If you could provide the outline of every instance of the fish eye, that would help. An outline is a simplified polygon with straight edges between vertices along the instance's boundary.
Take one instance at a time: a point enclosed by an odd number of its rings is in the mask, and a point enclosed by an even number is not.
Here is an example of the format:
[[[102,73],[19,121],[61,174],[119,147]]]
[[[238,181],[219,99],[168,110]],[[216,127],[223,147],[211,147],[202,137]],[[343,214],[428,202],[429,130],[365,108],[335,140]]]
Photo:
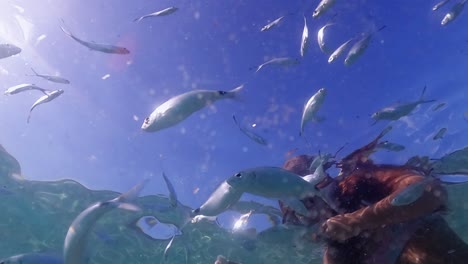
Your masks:
[[[148,124],[150,120],[148,116],[146,119],[145,117],[144,123],[147,124]]]
[[[242,174],[240,173],[238,173],[234,175],[235,177],[240,178],[242,177]]]
[[[221,95],[224,95],[228,93],[225,91],[219,91],[217,92]]]

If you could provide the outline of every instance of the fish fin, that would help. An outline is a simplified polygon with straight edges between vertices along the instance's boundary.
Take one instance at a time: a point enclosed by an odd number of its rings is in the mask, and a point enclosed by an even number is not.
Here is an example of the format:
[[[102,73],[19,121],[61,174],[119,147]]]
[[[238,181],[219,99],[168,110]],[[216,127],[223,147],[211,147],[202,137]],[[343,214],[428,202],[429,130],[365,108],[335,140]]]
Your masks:
[[[139,22],[145,17],[140,17],[135,19],[134,18],[133,22]]]
[[[139,194],[141,191],[149,181],[149,179],[144,179],[136,185],[131,188],[131,189],[117,197],[116,200],[117,202],[124,203],[136,199]]]
[[[40,75],[31,67],[31,69],[35,75],[36,76]]]
[[[431,103],[437,101],[434,99],[430,100],[421,100],[420,99],[419,104],[427,103]]]
[[[423,100],[426,90],[427,86],[425,85],[421,93],[420,98],[419,100],[421,101],[425,101]]]
[[[306,216],[308,212],[306,207],[305,206],[299,199],[295,198],[283,198],[282,200],[285,205],[290,208],[294,210],[295,212],[300,214]]]
[[[236,118],[235,114],[233,114],[232,117],[236,125],[239,126],[239,124]]]
[[[73,34],[64,27],[65,25],[65,20],[64,22],[63,18],[60,19],[63,25],[64,26],[60,26],[61,30],[67,35],[70,37],[73,37]]]

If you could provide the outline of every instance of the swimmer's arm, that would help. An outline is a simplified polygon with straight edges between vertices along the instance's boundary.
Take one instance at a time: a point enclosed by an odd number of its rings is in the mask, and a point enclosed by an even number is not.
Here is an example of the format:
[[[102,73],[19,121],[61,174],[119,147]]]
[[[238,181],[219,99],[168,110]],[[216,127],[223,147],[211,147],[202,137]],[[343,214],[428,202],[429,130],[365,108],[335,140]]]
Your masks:
[[[439,182],[435,181],[429,183],[427,188],[423,195],[411,204],[400,206],[393,206],[391,203],[392,199],[402,190],[408,186],[416,183],[426,178],[415,173],[413,174],[407,174],[384,183],[389,185],[391,192],[387,197],[372,205],[363,208],[354,212],[336,216],[329,219],[323,226],[325,232],[330,238],[343,241],[349,238],[357,235],[363,231],[373,229],[390,224],[401,223],[407,221],[413,220],[436,211],[444,205],[447,199],[447,194],[445,189],[441,186]]]
[[[428,184],[422,196],[412,203],[400,206],[393,206],[391,203],[392,199],[402,190],[411,185],[423,180],[426,177],[416,174],[409,174],[388,184],[391,184],[392,193],[385,198],[374,204],[351,213],[343,215],[344,217],[349,219],[351,224],[363,230],[373,229],[385,225],[399,223],[416,219],[422,216],[427,215],[441,208],[445,203],[447,199],[447,195],[446,190],[442,187],[438,181],[433,181]]]

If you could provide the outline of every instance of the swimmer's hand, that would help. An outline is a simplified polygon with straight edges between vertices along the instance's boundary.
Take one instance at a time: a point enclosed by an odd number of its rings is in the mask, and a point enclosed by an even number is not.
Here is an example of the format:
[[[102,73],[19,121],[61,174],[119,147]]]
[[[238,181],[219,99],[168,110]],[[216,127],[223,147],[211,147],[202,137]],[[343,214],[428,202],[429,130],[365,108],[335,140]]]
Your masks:
[[[337,240],[335,241],[343,242],[347,240],[360,234],[361,230],[358,226],[356,221],[351,218],[347,217],[345,213],[345,215],[338,215],[328,219],[327,221],[322,224],[322,234],[326,237],[332,240]]]

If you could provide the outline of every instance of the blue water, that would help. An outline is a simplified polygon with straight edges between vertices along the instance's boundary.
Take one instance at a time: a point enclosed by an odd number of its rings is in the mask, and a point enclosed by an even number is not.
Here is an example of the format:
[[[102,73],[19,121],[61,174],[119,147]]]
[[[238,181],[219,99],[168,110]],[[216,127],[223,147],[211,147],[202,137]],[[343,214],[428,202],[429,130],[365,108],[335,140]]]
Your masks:
[[[436,1],[339,1],[319,19],[312,19],[311,15],[319,1],[147,1],[62,1],[58,0],[38,1],[5,0],[0,3],[0,41],[21,47],[21,54],[0,60],[0,87],[6,88],[23,83],[34,83],[46,89],[65,89],[64,95],[51,102],[39,106],[33,111],[30,124],[26,122],[30,106],[41,96],[37,90],[0,98],[0,142],[21,164],[23,177],[30,180],[73,179],[92,189],[103,189],[123,192],[143,178],[153,178],[143,194],[168,193],[161,175],[163,169],[171,179],[183,204],[195,208],[204,202],[222,180],[242,169],[259,166],[281,166],[285,160],[287,152],[296,148],[295,154],[325,152],[333,153],[347,143],[340,155],[345,155],[372,139],[390,122],[394,129],[384,139],[407,146],[403,152],[379,152],[374,157],[377,162],[403,163],[412,155],[426,155],[436,158],[465,146],[468,138],[467,101],[468,34],[466,30],[468,15],[464,11],[454,21],[443,27],[439,24],[454,2],[450,2],[435,13],[431,9]],[[194,114],[176,126],[149,134],[140,129],[143,120],[160,104],[174,96],[197,89],[229,90],[241,84],[246,84],[239,100],[222,100]],[[329,21],[337,23],[326,31],[326,41],[333,49],[357,34],[387,27],[375,34],[367,50],[353,65],[344,66],[343,57],[331,65],[327,63],[328,56],[320,51],[316,39],[317,31]],[[425,99],[437,99],[436,103],[421,105],[409,116],[393,122],[382,121],[373,126],[371,116],[375,111],[399,102],[410,102],[418,99],[424,86],[428,86]],[[319,112],[326,119],[319,123],[307,123],[303,137],[299,137],[302,109],[307,99],[324,86],[329,92]],[[61,24],[81,39],[127,47],[131,52],[127,55],[107,54],[89,50],[65,35],[60,29]],[[241,133],[232,120],[233,113],[245,125],[268,140],[269,146],[259,145]],[[288,67],[266,67],[255,74],[257,66],[274,57],[292,57],[300,59],[300,64]],[[136,24],[134,18],[174,5],[180,9],[171,15],[145,19]],[[31,67],[40,73],[62,76],[70,80],[70,85],[57,84],[32,76]],[[299,49],[304,22],[303,15],[307,18],[310,46],[304,58],[300,58]],[[279,26],[265,32],[259,29],[282,15],[287,15]],[[442,140],[431,140],[435,133],[442,127],[449,129]],[[447,102],[446,106],[436,112],[431,109],[440,102]],[[232,218],[228,216],[223,222],[228,227]]]

